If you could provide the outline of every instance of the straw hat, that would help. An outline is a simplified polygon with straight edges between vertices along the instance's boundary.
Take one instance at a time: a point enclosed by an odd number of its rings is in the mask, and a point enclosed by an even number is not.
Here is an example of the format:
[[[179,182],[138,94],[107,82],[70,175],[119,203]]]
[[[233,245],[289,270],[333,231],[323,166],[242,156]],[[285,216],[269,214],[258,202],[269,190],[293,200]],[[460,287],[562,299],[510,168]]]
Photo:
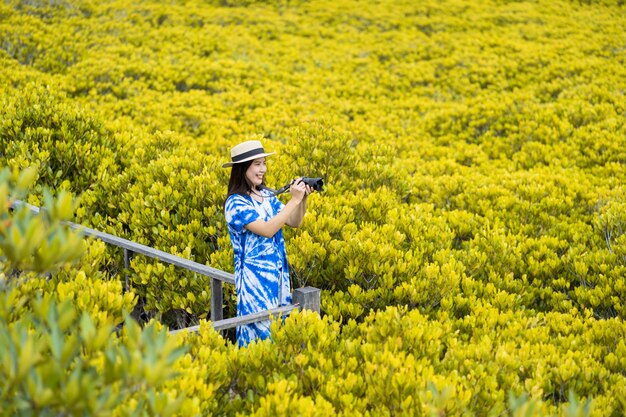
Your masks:
[[[226,163],[222,165],[223,168],[230,167],[237,163],[240,163],[263,157],[271,155],[275,153],[275,152],[266,153],[263,148],[261,142],[257,140],[249,140],[241,143],[235,146],[231,150],[231,162]]]

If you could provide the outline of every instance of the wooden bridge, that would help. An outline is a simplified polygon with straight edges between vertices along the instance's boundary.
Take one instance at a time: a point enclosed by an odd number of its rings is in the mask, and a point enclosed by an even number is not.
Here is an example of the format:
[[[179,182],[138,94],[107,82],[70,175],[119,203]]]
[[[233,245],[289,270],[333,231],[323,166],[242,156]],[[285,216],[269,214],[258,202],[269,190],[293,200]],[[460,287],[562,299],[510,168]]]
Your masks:
[[[93,237],[111,245],[122,248],[124,252],[124,262],[125,268],[130,269],[130,260],[137,254],[147,256],[172,265],[206,276],[211,279],[210,292],[211,296],[210,319],[215,330],[223,330],[272,318],[287,315],[296,309],[305,309],[320,312],[320,290],[313,287],[305,287],[294,290],[292,294],[292,305],[284,306],[248,315],[223,319],[223,283],[235,285],[235,279],[233,274],[205,265],[125,239],[77,224],[69,222],[63,223],[72,229],[79,230],[87,237]],[[39,214],[40,208],[21,201],[15,201],[11,207],[25,206],[35,214]],[[169,333],[176,333],[186,331],[198,331],[199,325],[185,328],[173,330]],[[125,277],[125,287],[129,289],[129,279]]]

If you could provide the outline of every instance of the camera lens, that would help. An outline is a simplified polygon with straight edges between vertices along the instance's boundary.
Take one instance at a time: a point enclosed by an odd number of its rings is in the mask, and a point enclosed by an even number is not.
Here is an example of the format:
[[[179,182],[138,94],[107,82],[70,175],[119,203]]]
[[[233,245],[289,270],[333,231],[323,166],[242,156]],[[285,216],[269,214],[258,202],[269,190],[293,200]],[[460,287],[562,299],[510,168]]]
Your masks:
[[[302,180],[304,183],[312,188],[316,191],[320,192],[323,191],[323,187],[324,183],[323,182],[323,178],[315,178],[303,177]]]

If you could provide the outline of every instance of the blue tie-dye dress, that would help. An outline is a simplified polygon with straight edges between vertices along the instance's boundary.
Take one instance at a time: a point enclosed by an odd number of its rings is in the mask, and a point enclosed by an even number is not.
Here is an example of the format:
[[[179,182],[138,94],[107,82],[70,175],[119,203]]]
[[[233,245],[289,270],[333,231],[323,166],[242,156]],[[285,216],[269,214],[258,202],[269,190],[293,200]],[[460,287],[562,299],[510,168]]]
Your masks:
[[[225,215],[234,251],[234,259],[237,300],[237,315],[241,316],[291,304],[291,293],[284,237],[281,229],[271,238],[260,236],[248,230],[244,226],[259,219],[268,221],[280,212],[284,206],[278,198],[263,190],[264,202],[260,203],[246,195],[234,194],[227,198],[225,206]],[[237,338],[239,346],[245,346],[255,338],[264,339],[270,336],[270,320],[237,327]]]

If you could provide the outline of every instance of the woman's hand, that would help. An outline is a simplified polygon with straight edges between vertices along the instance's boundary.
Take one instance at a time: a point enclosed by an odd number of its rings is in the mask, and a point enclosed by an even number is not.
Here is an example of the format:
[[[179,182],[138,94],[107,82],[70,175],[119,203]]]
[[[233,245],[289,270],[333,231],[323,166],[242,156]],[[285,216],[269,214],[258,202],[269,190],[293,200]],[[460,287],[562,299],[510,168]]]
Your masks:
[[[310,186],[306,185],[301,179],[301,177],[294,180],[291,185],[290,190],[291,198],[296,200],[295,201],[299,203],[314,190]]]

